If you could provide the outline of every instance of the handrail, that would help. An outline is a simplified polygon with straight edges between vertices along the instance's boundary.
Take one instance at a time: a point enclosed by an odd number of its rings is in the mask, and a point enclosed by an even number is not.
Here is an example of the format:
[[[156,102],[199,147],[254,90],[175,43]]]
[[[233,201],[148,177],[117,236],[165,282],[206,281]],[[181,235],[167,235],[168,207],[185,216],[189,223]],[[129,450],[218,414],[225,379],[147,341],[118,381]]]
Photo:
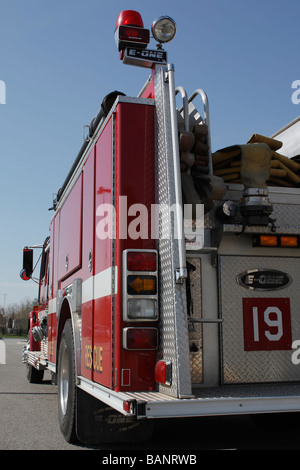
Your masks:
[[[177,114],[175,98],[175,89],[174,68],[173,64],[168,64],[167,73],[169,87],[170,107],[170,113],[171,129],[173,153],[173,162],[174,174],[175,188],[176,208],[174,220],[176,226],[178,241],[178,247],[179,265],[176,269],[176,283],[182,283],[187,276],[185,249],[185,243],[183,226],[182,215],[182,201],[181,186],[180,167],[179,152],[178,131]]]
[[[208,163],[210,176],[211,175],[213,174],[212,155],[211,146],[211,138],[210,123],[209,106],[208,99],[206,94],[202,89],[198,88],[193,93],[189,98],[187,103],[191,103],[194,100],[197,95],[201,96],[204,108],[204,121],[206,124],[208,128],[208,132],[207,143],[209,148],[208,153],[209,151],[209,161]]]
[[[181,93],[183,104],[181,110],[183,110],[184,116],[183,114],[184,119],[184,123],[185,131],[189,131],[189,122],[188,103],[188,98],[186,92],[186,90],[181,86],[177,86],[175,90],[175,96],[179,93]]]

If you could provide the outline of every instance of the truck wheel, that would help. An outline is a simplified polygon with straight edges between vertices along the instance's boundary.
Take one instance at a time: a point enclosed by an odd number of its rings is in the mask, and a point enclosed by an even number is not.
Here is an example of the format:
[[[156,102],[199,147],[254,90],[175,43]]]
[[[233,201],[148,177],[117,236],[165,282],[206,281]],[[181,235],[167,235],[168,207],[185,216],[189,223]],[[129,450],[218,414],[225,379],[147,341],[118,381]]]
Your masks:
[[[76,399],[75,363],[74,350],[73,334],[71,320],[67,320],[65,324],[60,343],[58,359],[58,373],[57,377],[58,381],[58,411],[60,428],[63,435],[67,442],[73,443],[77,442],[76,429],[75,409]]]
[[[154,420],[138,420],[133,417],[127,417],[123,415],[84,391],[78,388],[76,397],[77,401],[77,422],[78,438],[83,445],[96,446],[101,446],[104,444],[135,443],[145,442],[151,438],[154,430]]]
[[[30,383],[36,383],[34,384],[40,383],[42,382],[44,375],[44,370],[38,370],[31,365],[27,364],[26,367],[27,371],[26,373],[27,379],[29,382]]]

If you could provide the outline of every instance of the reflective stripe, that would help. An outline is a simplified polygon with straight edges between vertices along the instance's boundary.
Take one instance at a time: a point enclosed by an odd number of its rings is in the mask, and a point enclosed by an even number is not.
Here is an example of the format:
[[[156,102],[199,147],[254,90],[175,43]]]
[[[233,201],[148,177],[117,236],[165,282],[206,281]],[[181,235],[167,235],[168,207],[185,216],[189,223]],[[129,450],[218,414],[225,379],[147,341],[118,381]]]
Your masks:
[[[82,304],[89,301],[98,299],[112,294],[112,267],[110,267],[105,270],[99,273],[94,276],[92,276],[82,283]],[[115,267],[115,276],[116,280],[115,285],[117,291],[117,267]]]
[[[112,267],[110,267],[97,274],[86,279],[82,284],[82,304],[83,304],[89,301],[98,299],[112,294]],[[56,312],[56,298],[54,298],[49,300],[49,308],[48,313],[50,314]],[[115,293],[117,293],[117,267],[114,268],[115,274]]]
[[[83,304],[91,300],[93,300],[94,296],[94,276],[92,276],[86,280],[82,283],[82,304]]]
[[[56,298],[52,298],[54,299],[50,299],[48,305],[48,314],[56,313]]]

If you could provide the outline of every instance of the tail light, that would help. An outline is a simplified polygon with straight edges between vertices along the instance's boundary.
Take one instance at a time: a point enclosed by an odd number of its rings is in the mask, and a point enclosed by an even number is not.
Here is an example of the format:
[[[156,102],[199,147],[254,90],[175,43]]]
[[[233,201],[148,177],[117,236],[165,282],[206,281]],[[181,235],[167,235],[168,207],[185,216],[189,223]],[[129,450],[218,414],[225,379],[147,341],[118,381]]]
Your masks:
[[[128,299],[127,308],[127,316],[126,321],[144,321],[148,320],[150,321],[154,321],[158,319],[157,305],[157,301],[152,299]]]
[[[143,21],[140,14],[138,12],[131,10],[125,10],[120,13],[116,22],[115,39],[119,51],[124,50],[126,47],[131,46],[142,49],[146,48],[150,41],[150,32],[148,29],[144,29]]]
[[[158,346],[158,329],[154,328],[129,327],[123,329],[123,345],[124,349],[129,350],[156,350]]]
[[[158,320],[158,285],[157,262],[157,254],[156,250],[125,250],[123,254],[123,321],[154,321]]]
[[[127,254],[127,269],[130,271],[156,271],[157,267],[156,264],[157,256],[155,251],[128,251]]]
[[[155,370],[155,378],[156,382],[167,385],[171,385],[172,379],[172,365],[171,361],[165,361],[161,360],[156,363]]]

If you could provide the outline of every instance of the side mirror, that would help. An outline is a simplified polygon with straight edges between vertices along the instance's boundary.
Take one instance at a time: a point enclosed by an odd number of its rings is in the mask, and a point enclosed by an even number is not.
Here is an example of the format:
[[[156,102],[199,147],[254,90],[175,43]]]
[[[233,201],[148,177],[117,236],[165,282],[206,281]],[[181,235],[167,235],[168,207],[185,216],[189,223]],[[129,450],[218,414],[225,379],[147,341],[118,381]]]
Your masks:
[[[30,249],[26,247],[23,250],[23,267],[20,273],[20,276],[22,280],[29,280],[31,277],[33,270],[33,249]]]

